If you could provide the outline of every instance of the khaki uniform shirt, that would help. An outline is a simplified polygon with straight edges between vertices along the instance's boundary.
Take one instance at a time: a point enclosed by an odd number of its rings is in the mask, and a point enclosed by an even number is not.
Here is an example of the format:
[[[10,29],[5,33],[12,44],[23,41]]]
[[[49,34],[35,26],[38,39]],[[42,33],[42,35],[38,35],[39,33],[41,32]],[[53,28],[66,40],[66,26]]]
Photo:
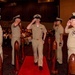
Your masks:
[[[60,34],[63,34],[64,32],[64,27],[63,29],[62,25],[61,25],[54,27],[55,31],[55,38],[56,40],[60,40]]]
[[[71,29],[67,29],[66,33],[69,33],[67,43],[68,49],[70,47],[75,48],[75,28],[69,28]]]
[[[32,31],[32,38],[35,39],[42,39],[43,33],[46,33],[47,31],[44,25],[40,24],[38,28],[37,25],[33,24],[31,27]]]
[[[16,38],[20,38],[21,33],[20,32],[20,27],[18,26],[15,27],[12,23],[11,27],[12,33],[12,37]]]

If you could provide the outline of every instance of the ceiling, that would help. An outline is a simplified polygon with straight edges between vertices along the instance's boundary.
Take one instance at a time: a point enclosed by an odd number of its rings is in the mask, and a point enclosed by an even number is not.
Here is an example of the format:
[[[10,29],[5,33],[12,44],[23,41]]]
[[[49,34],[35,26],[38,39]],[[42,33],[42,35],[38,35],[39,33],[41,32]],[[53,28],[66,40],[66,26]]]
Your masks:
[[[0,0],[0,6],[1,8],[4,4],[5,5],[9,3],[13,3],[14,2],[19,4],[32,2],[38,2],[38,0]],[[55,5],[59,5],[59,0],[54,0]]]
[[[34,1],[37,2],[38,0],[0,0],[0,2],[19,2],[19,1],[21,2],[24,1],[24,2]],[[59,0],[54,0],[54,1],[59,1]],[[47,1],[47,0],[44,0],[44,1]],[[42,1],[42,0],[41,0]],[[48,1],[49,1],[49,0]]]

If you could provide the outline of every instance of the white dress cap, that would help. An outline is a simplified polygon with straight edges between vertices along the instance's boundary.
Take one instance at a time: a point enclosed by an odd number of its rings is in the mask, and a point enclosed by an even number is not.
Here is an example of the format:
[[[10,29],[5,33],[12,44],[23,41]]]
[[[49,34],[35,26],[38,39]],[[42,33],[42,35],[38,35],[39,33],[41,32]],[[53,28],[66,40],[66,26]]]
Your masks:
[[[18,16],[13,17],[13,19],[20,18],[20,15],[16,15]]]
[[[40,14],[36,14],[32,17],[35,18],[41,18],[41,15]]]

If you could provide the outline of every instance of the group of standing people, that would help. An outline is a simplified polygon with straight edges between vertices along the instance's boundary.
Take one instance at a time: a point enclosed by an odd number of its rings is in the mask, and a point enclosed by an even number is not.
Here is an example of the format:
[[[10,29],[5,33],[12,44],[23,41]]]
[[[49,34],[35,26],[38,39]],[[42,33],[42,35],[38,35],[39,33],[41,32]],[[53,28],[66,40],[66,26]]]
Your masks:
[[[27,29],[32,29],[32,46],[33,50],[34,62],[35,65],[38,65],[39,69],[39,70],[43,70],[43,47],[46,36],[47,31],[46,27],[42,24],[40,23],[41,19],[41,15],[39,14],[37,14],[33,16],[33,19],[27,27]],[[62,19],[57,17],[55,21],[54,22],[53,29],[54,27],[55,33],[55,40],[57,44],[56,56],[57,60],[59,63],[60,64],[62,64],[63,63],[62,56],[63,39],[64,29],[62,25]],[[75,53],[75,44],[74,46],[75,42],[75,13],[73,13],[71,17],[67,23],[66,27],[65,28],[65,33],[66,33],[70,34],[68,36],[67,44],[68,50],[68,59],[69,57],[72,53]],[[14,52],[14,44],[17,39],[18,42],[20,47],[21,30],[21,22],[20,15],[18,15],[14,17],[13,20],[14,21],[11,26],[12,36],[11,40],[12,50],[12,65],[15,65],[15,63],[14,60],[15,62],[14,55],[15,57]],[[2,45],[2,37],[3,35],[1,25],[0,26],[0,53],[3,60]],[[71,26],[73,27],[69,28],[70,24]]]
[[[33,50],[34,60],[34,64],[39,66],[39,70],[43,70],[43,45],[46,37],[46,33],[47,31],[44,25],[40,23],[41,15],[37,14],[33,16],[33,20],[32,21],[27,27],[27,29],[32,29],[32,44]],[[19,47],[20,45],[21,31],[21,20],[19,15],[15,17],[14,16],[14,21],[11,26],[12,34],[11,44],[12,46],[12,65],[15,65],[15,63],[14,60],[15,62],[14,58],[15,54],[14,56],[14,44],[16,40],[19,42]]]
[[[63,63],[62,56],[63,58],[62,53],[62,48],[64,43],[63,40],[63,36],[64,32],[68,34],[67,44],[68,54],[68,60],[71,54],[75,54],[75,12],[73,12],[71,17],[69,19],[65,28],[66,29],[63,28],[62,23],[62,19],[60,18],[56,18],[56,20],[54,22],[54,26],[53,27],[55,31],[55,40],[57,44],[56,57],[57,60],[59,64],[62,64]]]

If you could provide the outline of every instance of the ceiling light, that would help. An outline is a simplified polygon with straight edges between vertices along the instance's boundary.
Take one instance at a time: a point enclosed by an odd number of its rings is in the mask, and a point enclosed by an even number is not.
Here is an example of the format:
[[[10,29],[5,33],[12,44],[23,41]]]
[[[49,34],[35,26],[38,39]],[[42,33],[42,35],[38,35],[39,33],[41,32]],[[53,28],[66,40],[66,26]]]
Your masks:
[[[7,0],[0,0],[0,2],[7,2]]]
[[[54,2],[54,0],[38,0],[38,3],[50,2]]]

